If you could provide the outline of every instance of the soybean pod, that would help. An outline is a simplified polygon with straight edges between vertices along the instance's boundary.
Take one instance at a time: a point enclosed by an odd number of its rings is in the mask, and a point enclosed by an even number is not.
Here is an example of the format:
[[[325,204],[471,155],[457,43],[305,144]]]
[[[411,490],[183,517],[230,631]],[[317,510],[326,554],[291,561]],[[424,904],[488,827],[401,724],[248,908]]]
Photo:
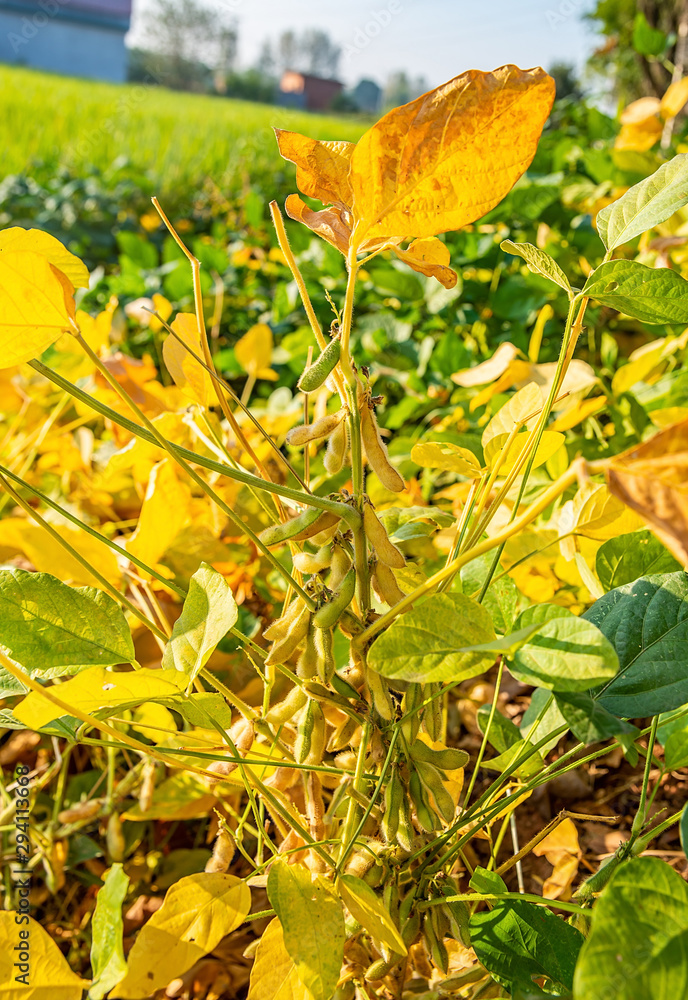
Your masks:
[[[296,384],[302,392],[309,393],[318,390],[323,384],[334,369],[340,358],[341,346],[339,339],[332,339],[319,356],[303,373]]]
[[[356,577],[355,569],[351,568],[345,577],[340,588],[332,597],[315,612],[313,619],[315,626],[320,629],[330,629],[336,624],[342,614],[348,607],[353,599],[355,593]]]

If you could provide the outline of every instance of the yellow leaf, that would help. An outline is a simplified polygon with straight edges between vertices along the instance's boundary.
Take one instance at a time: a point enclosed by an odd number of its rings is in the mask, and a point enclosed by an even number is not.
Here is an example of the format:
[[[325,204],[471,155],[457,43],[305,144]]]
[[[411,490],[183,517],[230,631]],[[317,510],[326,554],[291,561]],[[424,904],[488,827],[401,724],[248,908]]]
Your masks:
[[[653,118],[659,113],[661,105],[659,99],[655,97],[644,97],[633,102],[626,107],[620,116],[620,121],[622,125],[636,125]]]
[[[60,271],[64,274],[75,288],[89,288],[89,274],[88,270],[81,260],[65,248],[61,242],[46,232],[36,229],[27,230],[20,227],[13,227],[0,231],[0,251],[31,251],[44,257]]]
[[[128,956],[128,973],[108,996],[124,1000],[139,1000],[166,986],[170,981],[187,971],[194,963],[214,949],[222,939],[242,923],[250,910],[251,900],[250,890],[243,881],[231,875],[216,873],[200,873],[182,878],[169,889],[161,908],[157,910],[140,931]]]
[[[631,354],[629,363],[617,370],[612,379],[612,392],[619,395],[630,389],[639,382],[644,380],[662,360],[665,354],[666,344],[666,337],[643,346]]]
[[[268,925],[260,939],[251,973],[249,991],[247,1000],[312,1000],[312,995],[302,983],[298,975],[296,967],[285,947],[282,927],[276,916]]]
[[[683,108],[688,100],[688,76],[672,83],[665,93],[661,101],[659,111],[660,116],[665,120],[675,117]]]
[[[132,713],[132,728],[154,743],[159,744],[169,738],[170,732],[176,732],[177,728],[172,713],[162,705],[151,702],[138,706]],[[151,726],[156,728],[149,728]]]
[[[138,802],[121,815],[122,820],[130,821],[155,820],[173,821],[206,818],[217,802],[217,798],[197,775],[187,772],[180,772],[172,775],[155,787],[151,803],[147,810],[142,811]],[[207,749],[205,745],[199,744],[203,749]],[[198,757],[194,763],[198,764]]]
[[[563,381],[559,389],[557,400],[553,408],[554,412],[571,405],[571,396],[578,394],[583,394],[599,381],[592,367],[584,361],[574,358],[570,363]],[[557,364],[553,362],[534,365],[531,370],[530,376],[540,387],[543,403],[549,394],[556,372]]]
[[[416,271],[430,277],[434,277],[446,288],[452,288],[456,286],[458,279],[457,273],[449,266],[450,258],[449,248],[436,237],[414,240],[405,250],[395,245],[391,248],[396,255]]]
[[[610,491],[645,520],[660,540],[684,566],[688,565],[688,419],[660,432],[642,444],[615,458],[607,471],[607,482]]]
[[[305,195],[316,198],[325,204],[337,204],[350,206],[352,202],[352,194],[349,179],[350,160],[356,144],[343,141],[322,142],[297,133],[275,128],[280,155],[296,164],[297,170],[296,177],[299,190]]]
[[[190,512],[191,494],[188,486],[178,480],[171,460],[166,458],[156,465],[152,470],[136,530],[127,542],[127,549],[148,565],[155,567],[186,523]]]
[[[449,471],[472,479],[480,477],[480,464],[474,455],[469,450],[448,442],[419,442],[413,446],[411,453],[412,461],[424,468],[432,468],[444,471]]]
[[[663,131],[662,124],[658,118],[652,117],[634,124],[623,125],[615,141],[614,150],[645,152],[651,149],[659,140]]]
[[[75,305],[73,297],[73,287],[66,277],[42,255],[29,251],[7,251],[0,252],[0,368],[7,368],[30,360],[40,355],[64,332],[75,328]]]
[[[573,529],[576,533],[599,541],[603,541],[624,533],[630,533],[642,526],[642,520],[628,510],[624,503],[610,492],[605,485],[590,483],[578,492],[573,501]]]
[[[210,375],[173,335],[168,335],[163,344],[163,357],[168,370],[174,381],[184,394],[205,409],[209,406],[213,397],[213,389]],[[190,313],[179,313],[170,327],[197,355],[203,359],[203,348],[195,314]]]
[[[26,914],[19,914],[12,911],[0,911],[0,1000],[81,1000],[83,991],[89,987],[89,981],[82,979],[72,971],[57,945],[39,923]],[[22,946],[26,946],[26,952],[22,951]],[[27,953],[26,961],[21,961]]]
[[[518,348],[506,341],[499,346],[492,357],[476,366],[453,374],[450,378],[457,384],[465,388],[488,384],[499,378],[507,369],[509,365],[519,354]]]
[[[570,818],[566,818],[542,841],[533,850],[533,854],[539,857],[544,856],[555,869],[543,885],[543,898],[568,900],[572,883],[576,876],[582,854],[575,825]]]
[[[277,374],[269,367],[272,359],[273,341],[272,331],[267,324],[259,323],[250,328],[248,332],[235,344],[234,350],[237,361],[247,373],[257,379],[263,378],[273,380],[277,379]]]
[[[470,70],[404,106],[392,110],[363,135],[352,152],[350,176],[355,224],[352,241],[358,247],[364,240],[376,237],[429,237],[448,230],[455,230],[477,219],[501,201],[532,160],[543,125],[550,112],[554,96],[554,82],[541,68],[523,71],[514,66],[503,66],[491,73]]]
[[[71,679],[54,687],[51,692],[66,704],[88,714],[100,708],[115,708],[119,706],[175,696],[185,685],[185,677],[177,671],[143,668],[133,671],[115,671],[100,667],[93,667],[82,671]],[[61,709],[39,693],[33,691],[13,709],[18,719],[31,728],[38,729],[64,714]]]
[[[579,402],[575,402],[561,413],[561,414],[550,426],[551,430],[556,431],[564,431],[572,428],[591,416],[603,409],[607,404],[607,399],[603,396],[598,396]]]
[[[154,310],[159,314],[162,320],[167,321],[171,315],[173,310],[173,306],[166,297],[156,292],[152,298]],[[150,315],[149,320],[147,324],[152,332],[159,332],[163,327],[163,323],[154,315]]]
[[[497,437],[505,439],[515,428],[525,425],[530,430],[535,424],[543,406],[542,397],[538,387],[535,382],[530,382],[513,395],[498,411],[488,424],[482,436],[482,444],[484,449]]]
[[[342,874],[337,881],[337,890],[344,904],[352,915],[374,939],[385,945],[397,955],[406,955],[407,948],[390,914],[374,890],[361,879],[352,875]]]
[[[99,581],[38,524],[15,516],[0,521],[0,546],[12,547],[24,554],[38,571],[52,574],[62,581],[79,586],[83,585],[102,587]],[[115,554],[106,544],[99,541],[80,528],[58,523],[52,526],[74,549],[96,568],[115,586],[120,586],[121,575]]]
[[[688,408],[679,406],[675,406],[654,410],[648,414],[652,422],[658,429],[662,430],[674,424],[676,424],[688,418]]]
[[[342,217],[343,208],[337,206],[316,211],[308,207],[298,195],[292,194],[286,199],[285,208],[287,213],[293,220],[301,222],[328,242],[346,256],[349,247],[350,229]]]
[[[536,469],[548,462],[558,451],[565,442],[565,438],[563,434],[547,430],[543,433],[533,460],[532,468]],[[513,440],[507,456],[500,466],[500,475],[508,475],[513,469],[530,440],[530,433],[521,431]],[[508,439],[508,435],[500,434],[490,440],[484,449],[485,462],[492,469]]]

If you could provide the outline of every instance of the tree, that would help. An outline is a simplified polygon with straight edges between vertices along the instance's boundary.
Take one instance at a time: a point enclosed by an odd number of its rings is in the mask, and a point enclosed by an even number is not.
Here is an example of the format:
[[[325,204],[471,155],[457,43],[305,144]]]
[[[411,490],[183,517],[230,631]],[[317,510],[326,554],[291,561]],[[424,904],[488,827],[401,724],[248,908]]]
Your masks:
[[[158,58],[152,62],[153,72],[162,84],[179,89],[205,89],[210,74],[215,73],[223,76],[232,71],[236,58],[238,43],[238,33],[235,21],[222,18],[222,14],[208,8],[196,0],[157,0],[145,17],[144,28],[146,40]]]
[[[341,48],[334,43],[326,32],[318,29],[308,29],[300,35],[292,30],[283,32],[279,37],[274,47],[268,39],[263,43],[256,67],[267,75],[280,74],[287,70],[294,70],[322,77],[333,78],[337,75],[341,53]]]
[[[645,96],[662,96],[673,79],[680,78],[687,68],[688,0],[598,0],[595,9],[586,17],[607,40],[590,58],[589,65],[594,72],[614,81],[614,95],[626,102]]]
[[[559,100],[569,97],[576,99],[581,99],[582,93],[574,66],[568,63],[562,62],[556,62],[549,67],[548,71],[555,81],[556,87],[556,99]]]
[[[389,75],[384,89],[383,104],[386,109],[390,109],[408,103],[428,90],[428,85],[426,80],[422,75],[412,80],[405,71],[395,71]]]

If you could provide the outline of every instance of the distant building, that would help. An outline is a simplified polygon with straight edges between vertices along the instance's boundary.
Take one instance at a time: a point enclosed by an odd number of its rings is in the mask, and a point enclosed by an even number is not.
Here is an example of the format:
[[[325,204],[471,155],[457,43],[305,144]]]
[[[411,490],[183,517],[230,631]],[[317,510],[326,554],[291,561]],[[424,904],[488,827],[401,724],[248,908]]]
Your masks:
[[[0,62],[46,70],[61,74],[113,81],[125,81],[127,73],[127,52],[123,40],[130,24],[132,0],[0,0]]]
[[[328,109],[332,103],[342,92],[344,88],[342,83],[333,79],[325,79],[294,71],[288,70],[282,74],[278,98],[280,105],[312,111],[322,111]]]
[[[372,80],[366,79],[362,79],[354,88],[351,95],[359,110],[369,113],[374,114],[379,112],[382,101],[382,90],[380,86]]]

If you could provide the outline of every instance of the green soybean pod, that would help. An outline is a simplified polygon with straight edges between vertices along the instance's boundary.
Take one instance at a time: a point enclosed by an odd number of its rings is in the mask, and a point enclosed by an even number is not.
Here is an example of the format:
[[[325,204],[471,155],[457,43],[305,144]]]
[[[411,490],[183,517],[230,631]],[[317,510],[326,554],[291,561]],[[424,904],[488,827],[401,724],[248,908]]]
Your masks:
[[[443,783],[441,774],[433,765],[419,761],[415,761],[415,766],[422,784],[435,807],[434,811],[447,823],[451,823],[454,819],[455,807],[453,800]]]
[[[314,614],[313,623],[318,629],[331,629],[337,622],[341,615],[349,606],[354,596],[356,583],[356,576],[355,569],[351,568],[345,577],[340,588],[327,603],[323,604]]]
[[[304,530],[315,524],[324,512],[317,508],[310,508],[293,518],[283,523],[272,525],[262,531],[259,536],[260,540],[267,546],[271,546],[283,543],[298,536]]]
[[[410,746],[410,754],[414,760],[434,765],[437,768],[447,771],[463,768],[469,760],[469,755],[463,750],[452,748],[448,748],[441,750],[434,750],[421,740],[417,740]]]
[[[395,842],[399,823],[401,804],[404,793],[403,785],[396,769],[395,768],[385,789],[385,810],[381,824],[381,833],[387,844]]]
[[[409,782],[409,794],[413,803],[418,821],[423,830],[430,833],[439,828],[439,822],[427,803],[418,772],[414,769],[410,771]]]
[[[286,662],[296,650],[308,633],[311,616],[309,609],[304,603],[302,612],[290,627],[285,637],[281,640],[274,642],[265,660],[265,665],[282,664]]]
[[[333,370],[340,358],[341,346],[339,339],[332,339],[318,357],[303,373],[297,383],[298,388],[303,392],[308,393],[313,392],[320,388]]]
[[[269,709],[265,716],[265,720],[271,725],[278,725],[288,721],[293,717],[295,713],[305,705],[307,700],[307,694],[299,687],[294,687],[284,698]]]
[[[415,838],[415,834],[411,818],[408,798],[405,793],[402,797],[401,805],[399,811],[399,821],[398,828],[396,832],[396,842],[406,853],[410,854],[413,849]]]
[[[308,699],[306,706],[301,715],[298,724],[296,741],[294,747],[294,757],[296,762],[300,764],[304,764],[311,750],[312,735],[315,724],[314,706],[318,704],[312,699]]]
[[[333,644],[334,640],[333,629],[321,629],[315,629],[315,643],[318,655],[317,662],[317,672],[320,679],[324,684],[329,684],[335,672],[336,666],[333,651]]]
[[[293,428],[286,434],[286,444],[295,447],[303,447],[308,444],[328,437],[344,419],[347,411],[343,408],[335,413],[325,415],[312,424],[302,425]]]

